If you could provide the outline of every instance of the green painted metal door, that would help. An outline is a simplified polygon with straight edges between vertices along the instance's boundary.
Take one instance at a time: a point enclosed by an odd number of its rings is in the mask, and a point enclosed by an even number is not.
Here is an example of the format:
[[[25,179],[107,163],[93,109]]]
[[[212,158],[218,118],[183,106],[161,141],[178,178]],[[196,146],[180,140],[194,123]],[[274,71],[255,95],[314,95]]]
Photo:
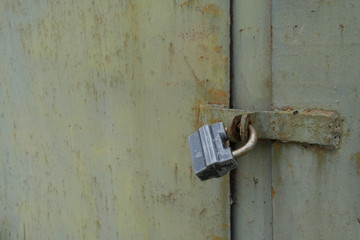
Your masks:
[[[229,81],[230,1],[200,0],[160,0],[40,1],[36,0],[26,1],[0,1],[0,212],[0,239],[202,239],[230,239],[229,177],[203,183],[193,174],[192,163],[187,137],[199,127],[198,110],[201,103],[229,104]]]
[[[234,108],[254,110],[290,109],[320,109],[337,111],[343,119],[342,132],[340,148],[336,150],[325,149],[320,147],[288,143],[272,143],[268,141],[260,142],[253,152],[242,158],[238,169],[233,175],[233,239],[305,239],[309,240],[332,239],[360,239],[360,73],[359,69],[360,53],[360,1],[333,1],[257,0],[253,1],[235,0],[233,6],[234,19],[233,29],[233,58],[234,76],[232,96]]]
[[[359,26],[360,4],[356,1],[296,1],[232,0],[233,23],[232,28],[232,96],[230,96],[230,1],[201,0],[101,1],[17,1],[0,1],[0,168],[0,239],[230,239],[230,210],[231,209],[232,239],[359,239],[360,213],[360,133],[359,89],[360,31]],[[260,141],[252,153],[240,159],[238,169],[232,173],[232,204],[230,209],[230,193],[229,176],[204,182],[199,181],[193,173],[187,137],[199,127],[198,116],[200,103],[229,104],[230,97],[234,108],[254,110],[292,109],[320,109],[337,111],[343,119],[341,144],[338,150],[323,149],[316,146]]]

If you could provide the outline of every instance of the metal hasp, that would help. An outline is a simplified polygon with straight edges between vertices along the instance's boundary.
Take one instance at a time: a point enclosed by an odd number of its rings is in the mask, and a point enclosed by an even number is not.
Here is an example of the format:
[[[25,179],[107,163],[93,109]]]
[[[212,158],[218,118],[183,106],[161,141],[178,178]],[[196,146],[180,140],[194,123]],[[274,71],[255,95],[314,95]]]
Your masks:
[[[202,126],[201,128],[189,137],[190,146],[194,164],[194,170],[196,175],[203,181],[211,178],[215,178],[220,177],[224,175],[229,171],[237,167],[237,162],[233,157],[231,148],[225,145],[228,140],[227,135],[223,123],[220,122],[215,124]]]
[[[336,112],[320,110],[279,110],[254,112],[235,109],[229,109],[221,105],[204,104],[200,106],[200,114],[199,118],[201,124],[209,124],[217,122],[224,122],[228,129],[234,126],[235,117],[240,116],[248,116],[248,120],[257,131],[259,139],[270,139],[285,142],[295,142],[307,144],[315,144],[334,149],[338,148],[340,143],[341,129],[341,120]],[[239,123],[235,125],[241,125],[240,118],[238,119]],[[230,138],[231,138],[230,130],[228,132]]]

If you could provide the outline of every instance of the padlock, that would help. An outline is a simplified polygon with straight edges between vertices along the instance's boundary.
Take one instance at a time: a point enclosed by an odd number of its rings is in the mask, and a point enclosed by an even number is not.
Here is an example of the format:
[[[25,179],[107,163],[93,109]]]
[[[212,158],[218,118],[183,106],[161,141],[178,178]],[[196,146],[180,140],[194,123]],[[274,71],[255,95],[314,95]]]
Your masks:
[[[250,136],[248,142],[242,147],[234,151],[227,145],[228,140],[229,140],[224,126],[222,122],[210,125],[204,125],[196,132],[189,137],[190,146],[191,150],[195,173],[202,181],[213,178],[221,177],[237,167],[237,162],[234,158],[248,153],[255,145],[257,140],[257,135],[255,130],[249,123]]]

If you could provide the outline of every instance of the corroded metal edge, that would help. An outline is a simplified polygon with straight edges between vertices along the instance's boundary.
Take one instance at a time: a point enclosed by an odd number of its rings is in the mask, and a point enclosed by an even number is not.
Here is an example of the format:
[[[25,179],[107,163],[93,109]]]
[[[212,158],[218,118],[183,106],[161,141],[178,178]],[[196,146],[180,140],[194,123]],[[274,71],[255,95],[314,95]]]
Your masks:
[[[301,109],[293,110],[281,110],[254,112],[235,109],[228,109],[223,105],[203,104],[200,108],[199,120],[201,124],[211,124],[222,121],[227,126],[231,126],[230,125],[235,116],[247,114],[250,118],[250,122],[254,127],[258,133],[260,139],[270,139],[285,142],[295,142],[307,144],[315,144],[334,149],[339,147],[341,140],[341,120],[338,114],[334,111],[314,110],[305,110]]]

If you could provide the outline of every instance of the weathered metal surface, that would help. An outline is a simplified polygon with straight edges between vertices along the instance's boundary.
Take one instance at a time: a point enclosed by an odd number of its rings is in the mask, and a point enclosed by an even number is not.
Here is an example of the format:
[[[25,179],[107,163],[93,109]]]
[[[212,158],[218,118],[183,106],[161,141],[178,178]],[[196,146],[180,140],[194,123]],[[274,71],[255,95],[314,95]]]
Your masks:
[[[206,124],[217,122],[224,122],[224,124],[231,127],[236,116],[243,115],[248,115],[248,120],[255,128],[260,139],[270,139],[285,142],[295,142],[321,145],[332,148],[337,148],[340,142],[341,128],[341,120],[337,113],[332,111],[314,110],[290,110],[282,111],[278,110],[270,111],[259,111],[255,112],[233,109],[224,108],[224,106],[218,105],[203,104],[200,108],[200,121]]]
[[[335,151],[329,151],[315,146],[309,147],[292,144],[274,143],[272,153],[273,233],[273,238],[278,240],[295,239],[322,240],[329,239],[360,239],[360,152],[360,74],[359,70],[360,52],[360,1],[305,1],[287,0],[283,1],[275,0],[272,5],[273,45],[272,67],[273,77],[272,83],[273,105],[276,108],[312,109],[317,108],[336,111],[344,119],[340,148]]]
[[[203,182],[194,177],[187,137],[198,128],[198,110],[201,103],[229,104],[229,2],[212,0],[190,1],[149,0],[145,1],[106,0],[96,1],[0,1],[0,191],[0,239],[229,239],[229,186],[227,177]]]
[[[258,111],[271,110],[271,61],[271,1],[265,0],[233,0],[232,10],[233,14],[232,35],[232,41],[233,45],[232,58],[233,75],[232,86],[232,108],[254,111]],[[232,234],[234,239],[272,239],[272,214],[271,191],[271,177],[270,144],[268,141],[258,141],[256,147],[247,155],[242,157],[238,164],[238,168],[232,173],[233,181],[232,196],[233,200],[232,211]]]

